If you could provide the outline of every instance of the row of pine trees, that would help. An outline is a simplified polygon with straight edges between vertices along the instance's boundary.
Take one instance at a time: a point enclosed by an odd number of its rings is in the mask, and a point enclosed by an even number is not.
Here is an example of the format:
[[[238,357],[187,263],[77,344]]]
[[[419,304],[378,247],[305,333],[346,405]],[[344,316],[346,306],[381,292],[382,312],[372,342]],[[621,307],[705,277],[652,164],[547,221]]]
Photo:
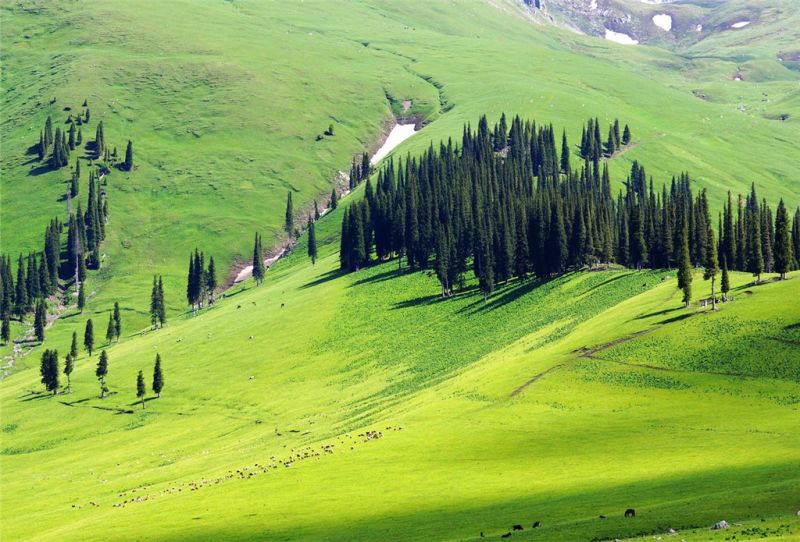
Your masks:
[[[368,179],[363,200],[350,206],[343,216],[340,252],[341,268],[352,271],[377,260],[403,256],[411,268],[434,268],[446,297],[465,282],[465,273],[471,268],[486,296],[500,283],[516,277],[522,280],[532,273],[543,278],[586,266],[612,262],[634,268],[667,268],[679,266],[685,244],[690,264],[702,267],[708,261],[710,246],[726,268],[752,272],[758,279],[763,271],[782,273],[797,266],[794,255],[800,254],[800,209],[790,228],[787,210],[781,201],[775,222],[767,202],[757,200],[754,187],[746,200],[740,200],[734,223],[730,204],[720,218],[722,235],[719,241],[709,233],[713,221],[705,189],[695,196],[688,173],[682,174],[656,192],[643,167],[634,161],[622,192],[612,194],[608,169],[595,151],[596,139],[580,152],[588,156],[575,171],[571,167],[566,133],[562,134],[562,152],[558,154],[554,129],[515,117],[506,136],[500,123],[493,132],[483,116],[475,130],[465,125],[460,147],[449,141],[435,149],[432,144],[421,157],[389,164],[379,172],[375,187]],[[626,129],[619,144],[630,144],[630,131]],[[597,121],[590,122],[591,133],[598,132]],[[616,122],[610,129],[612,141],[614,136]],[[589,140],[587,127],[583,139]]]

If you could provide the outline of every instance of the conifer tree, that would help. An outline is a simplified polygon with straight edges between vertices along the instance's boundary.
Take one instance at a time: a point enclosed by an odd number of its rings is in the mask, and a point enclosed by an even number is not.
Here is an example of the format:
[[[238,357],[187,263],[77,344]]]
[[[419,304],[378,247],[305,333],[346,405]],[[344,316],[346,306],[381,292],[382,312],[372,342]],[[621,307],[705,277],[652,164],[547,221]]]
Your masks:
[[[115,301],[113,311],[114,331],[114,335],[117,340],[119,340],[121,335],[121,319],[119,303]]]
[[[85,307],[86,300],[85,291],[85,281],[79,283],[78,288],[77,308],[81,313]]]
[[[337,197],[337,195],[335,187],[332,190],[330,198],[330,203],[329,205],[331,210],[335,210],[338,204]]]
[[[315,224],[309,216],[307,227],[308,229],[308,255],[312,261],[312,265],[315,265],[317,257],[317,246],[315,230]]]
[[[214,293],[218,285],[216,273],[215,264],[213,256],[211,256],[209,262],[208,269],[205,276],[206,280],[206,288],[210,297],[210,304],[214,304]]]
[[[293,221],[294,223],[293,213],[292,194],[290,190],[287,196],[287,201],[285,215],[285,222],[284,227],[285,231],[291,235],[293,231]]]
[[[159,399],[164,386],[164,382],[162,370],[161,365],[161,358],[159,353],[156,356],[154,368],[152,388],[156,394]]]
[[[319,219],[321,215],[320,214],[317,201],[315,199],[314,201],[314,219],[315,221]]]
[[[113,315],[109,313],[109,318],[107,327],[106,338],[108,344],[110,345],[113,340],[115,336],[115,331]]]
[[[18,260],[17,275],[15,297],[15,307],[14,312],[21,321],[27,312],[29,304],[25,276],[25,271],[22,254],[20,254]]]
[[[626,124],[624,128],[622,139],[622,145],[625,146],[629,144],[631,140],[631,132],[628,125]]]
[[[252,264],[253,268],[252,275],[257,285],[261,284],[264,278],[264,265],[263,254],[261,246],[261,236],[256,232],[255,237],[253,256]]]
[[[727,295],[730,289],[730,284],[727,264],[727,260],[725,256],[723,256],[722,270],[721,281],[721,289],[723,301],[727,302],[728,300]]]
[[[166,315],[166,309],[164,295],[164,290],[162,277],[160,274],[158,278],[157,293],[157,297],[158,301],[157,306],[157,315],[160,328],[163,327],[167,320]]]
[[[105,147],[103,123],[104,122],[100,121],[96,129],[95,139],[94,143],[95,147],[96,158],[99,159],[104,156]],[[87,108],[86,120],[88,123],[89,112]]]
[[[96,376],[100,383],[101,389],[101,398],[105,398],[108,389],[105,384],[105,379],[108,373],[108,356],[106,350],[102,350],[99,359],[96,369]]]
[[[76,142],[76,146],[80,146],[82,144],[83,140],[82,134],[82,130],[79,128],[77,133]],[[80,123],[80,119],[79,117],[79,121]]]
[[[67,390],[71,393],[71,374],[74,369],[74,359],[71,354],[67,354],[65,358],[65,363],[63,372],[67,378]]]
[[[41,381],[44,385],[46,390],[55,396],[57,394],[59,383],[58,354],[56,350],[48,350],[43,351],[40,368]]]
[[[40,130],[39,141],[37,147],[37,153],[39,161],[43,161],[46,156],[47,148],[42,132]]]
[[[704,269],[704,280],[711,280],[711,290],[712,310],[717,310],[715,286],[716,276],[719,273],[717,250],[714,233],[710,226],[709,222],[706,227],[707,231],[707,236],[706,253]]]
[[[68,145],[70,150],[74,150],[76,146],[76,130],[74,122],[70,124],[68,135]]]
[[[131,140],[128,140],[125,157],[124,165],[124,169],[128,171],[132,171],[134,166],[133,157],[133,145]]]
[[[367,179],[370,175],[372,170],[368,154],[365,152],[362,153],[362,158],[360,170],[360,180]]]
[[[10,311],[4,311],[2,315],[2,325],[0,329],[0,338],[5,344],[9,344],[11,339],[10,324]]]
[[[89,356],[91,357],[94,347],[94,337],[93,324],[92,319],[88,319],[86,323],[84,335],[84,346],[87,351]]]
[[[87,106],[84,117],[84,123],[89,123],[90,121],[91,116],[90,115],[90,111],[88,107]]]
[[[681,236],[681,242],[680,255],[678,263],[678,286],[683,292],[683,301],[685,308],[689,308],[691,301],[692,268],[690,259],[689,246],[688,226],[686,218],[684,218]]]
[[[77,335],[77,331],[73,331],[71,345],[69,355],[73,358],[71,359],[76,360],[78,355]]]
[[[615,119],[613,125],[613,129],[615,149],[618,150],[620,147],[621,141],[620,132],[620,128],[618,119]]]
[[[568,176],[569,176],[571,172],[570,163],[570,152],[567,140],[566,132],[565,129],[562,133],[561,161],[560,166],[561,172]]]
[[[140,369],[137,376],[137,398],[141,399],[142,408],[145,409],[145,403],[144,399],[146,394],[146,388],[143,373]]]
[[[783,199],[781,199],[777,209],[775,224],[774,257],[774,264],[775,272],[779,273],[781,279],[786,279],[786,273],[790,270],[794,260],[792,241],[789,226],[789,217]]]
[[[46,315],[46,306],[44,300],[40,299],[36,306],[34,325],[34,330],[36,338],[39,342],[43,342],[45,337]]]

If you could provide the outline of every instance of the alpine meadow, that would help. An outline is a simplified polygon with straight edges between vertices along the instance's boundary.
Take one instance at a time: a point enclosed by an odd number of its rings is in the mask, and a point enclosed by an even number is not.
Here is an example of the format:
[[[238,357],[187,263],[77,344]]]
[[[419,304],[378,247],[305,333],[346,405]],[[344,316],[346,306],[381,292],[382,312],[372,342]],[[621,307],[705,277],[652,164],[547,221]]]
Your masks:
[[[795,0],[470,0],[400,1],[146,0],[9,0],[0,4],[0,533],[2,541],[211,540],[446,541],[800,540],[800,7]]]

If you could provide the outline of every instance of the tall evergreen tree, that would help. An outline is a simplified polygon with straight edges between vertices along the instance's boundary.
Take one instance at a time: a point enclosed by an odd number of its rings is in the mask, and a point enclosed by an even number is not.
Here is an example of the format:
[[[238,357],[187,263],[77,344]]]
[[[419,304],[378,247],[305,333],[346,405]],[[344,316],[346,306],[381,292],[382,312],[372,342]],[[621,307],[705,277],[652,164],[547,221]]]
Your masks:
[[[164,294],[164,290],[162,277],[160,274],[158,278],[157,291],[157,297],[158,301],[157,308],[157,314],[159,326],[162,327],[164,326],[167,320],[166,315],[166,310]]]
[[[209,262],[208,269],[205,276],[206,280],[206,288],[210,297],[210,303],[213,304],[214,302],[214,293],[218,285],[214,260],[213,256],[210,256]]]
[[[101,389],[101,398],[105,398],[106,394],[108,390],[105,383],[105,379],[108,373],[108,356],[106,350],[102,350],[99,359],[96,369],[96,376],[100,383]]]
[[[10,311],[5,311],[2,315],[2,324],[0,328],[0,338],[5,344],[9,344],[11,339],[10,322]]]
[[[774,264],[775,272],[779,273],[781,279],[786,279],[786,273],[790,270],[794,260],[792,241],[789,226],[789,217],[783,199],[781,199],[777,209],[775,224],[774,257]]]
[[[253,268],[252,275],[257,285],[259,285],[263,281],[265,272],[264,267],[264,262],[260,235],[256,232],[255,237],[252,265]]]
[[[321,215],[319,210],[317,201],[315,199],[314,201],[314,219],[315,221],[319,219]]]
[[[161,396],[161,392],[164,386],[164,381],[161,364],[161,357],[159,353],[156,356],[154,368],[152,388],[156,394],[159,399]]]
[[[146,394],[146,388],[143,373],[140,369],[137,376],[137,391],[136,396],[141,400],[142,408],[145,409],[145,403],[144,399]]]
[[[725,256],[723,256],[722,270],[721,281],[721,287],[722,297],[723,301],[728,302],[728,297],[727,295],[730,289],[730,284],[727,264],[727,260]]]
[[[21,321],[28,311],[29,304],[25,276],[25,269],[22,254],[20,254],[18,260],[16,285],[15,298],[15,307],[14,312]]]
[[[86,301],[85,288],[85,281],[79,283],[78,288],[77,308],[81,314],[85,306]]]
[[[308,228],[308,255],[312,261],[312,265],[316,264],[317,254],[317,246],[315,230],[315,224],[309,216],[307,228]]]
[[[77,331],[73,331],[71,345],[69,355],[73,358],[71,359],[76,360],[78,355],[77,335]]]
[[[719,271],[717,250],[714,233],[710,226],[710,222],[706,226],[707,234],[706,255],[704,269],[704,280],[711,280],[711,292],[712,310],[717,310],[715,286],[716,276]]]
[[[631,142],[631,132],[628,125],[626,124],[624,128],[622,139],[622,145],[626,146],[627,145]]]
[[[67,390],[71,393],[71,375],[74,369],[74,359],[71,354],[67,354],[65,358],[65,363],[63,371],[67,379]]]
[[[126,171],[132,171],[134,166],[133,157],[133,145],[131,140],[128,140],[125,158],[123,166]]]
[[[86,323],[84,335],[84,346],[87,351],[89,356],[91,357],[94,347],[94,335],[93,324],[92,319],[88,319]]]
[[[114,333],[116,339],[119,340],[121,336],[121,319],[119,303],[115,301],[113,311]]]
[[[41,381],[44,385],[46,390],[55,396],[57,394],[59,383],[58,354],[56,350],[48,350],[43,351],[40,368]]]
[[[329,206],[331,210],[335,210],[336,209],[338,204],[337,195],[335,187],[334,187],[331,192],[330,201]]]
[[[285,220],[284,227],[285,231],[291,235],[293,231],[293,226],[294,220],[293,213],[292,194],[290,190],[287,196],[287,201],[285,215]]]
[[[40,299],[36,306],[34,325],[34,330],[36,338],[39,342],[43,342],[45,337],[46,317],[46,306],[44,300]]]
[[[692,267],[690,259],[689,246],[688,225],[685,217],[681,235],[681,242],[680,255],[678,263],[678,286],[683,292],[683,303],[686,308],[690,307],[691,299]]]
[[[114,340],[115,336],[115,331],[113,315],[109,313],[109,318],[107,327],[106,338],[108,344],[110,345],[113,340]]]

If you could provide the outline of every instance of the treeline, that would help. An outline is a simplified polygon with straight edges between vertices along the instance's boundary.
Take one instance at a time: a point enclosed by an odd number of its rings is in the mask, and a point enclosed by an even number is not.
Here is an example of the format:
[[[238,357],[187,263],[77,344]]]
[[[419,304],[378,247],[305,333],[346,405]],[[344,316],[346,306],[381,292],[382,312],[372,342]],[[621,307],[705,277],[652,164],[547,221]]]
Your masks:
[[[205,266],[205,258],[204,253],[195,249],[194,254],[190,254],[187,281],[187,300],[193,309],[200,309],[207,300],[210,305],[214,303],[214,293],[218,285],[214,260],[212,255],[209,259],[208,267]]]
[[[692,263],[703,266],[714,239],[706,191],[693,195],[690,179],[685,172],[656,192],[643,167],[634,161],[624,189],[613,196],[607,165],[596,155],[596,136],[587,148],[593,159],[585,159],[576,172],[570,167],[568,138],[562,134],[562,152],[558,154],[554,128],[515,118],[504,136],[501,122],[493,132],[483,116],[475,130],[465,125],[460,147],[449,141],[435,149],[432,144],[420,158],[409,158],[395,166],[393,162],[379,172],[375,188],[368,179],[363,200],[348,207],[343,217],[340,253],[341,268],[352,271],[370,263],[374,255],[379,260],[403,256],[411,268],[435,268],[445,296],[451,295],[456,285],[463,285],[466,271],[473,270],[485,295],[491,293],[497,284],[515,276],[522,280],[532,273],[544,278],[585,266],[613,262],[630,267],[672,267],[680,263],[684,243]],[[757,276],[767,268],[757,259],[766,252],[783,253],[782,260],[772,257],[769,270],[781,273],[797,265],[793,255],[800,253],[800,210],[795,214],[793,230],[788,234],[788,221],[773,220],[765,201],[758,205],[753,188],[732,232],[744,241],[736,243],[736,253],[728,252],[727,235],[719,243],[726,252],[720,256],[729,269],[749,270]],[[592,133],[599,131],[597,121],[591,121]]]
[[[349,176],[349,189],[352,190],[364,180],[368,178],[372,172],[370,161],[368,154],[365,151],[362,155],[360,165],[354,157],[351,164]]]

